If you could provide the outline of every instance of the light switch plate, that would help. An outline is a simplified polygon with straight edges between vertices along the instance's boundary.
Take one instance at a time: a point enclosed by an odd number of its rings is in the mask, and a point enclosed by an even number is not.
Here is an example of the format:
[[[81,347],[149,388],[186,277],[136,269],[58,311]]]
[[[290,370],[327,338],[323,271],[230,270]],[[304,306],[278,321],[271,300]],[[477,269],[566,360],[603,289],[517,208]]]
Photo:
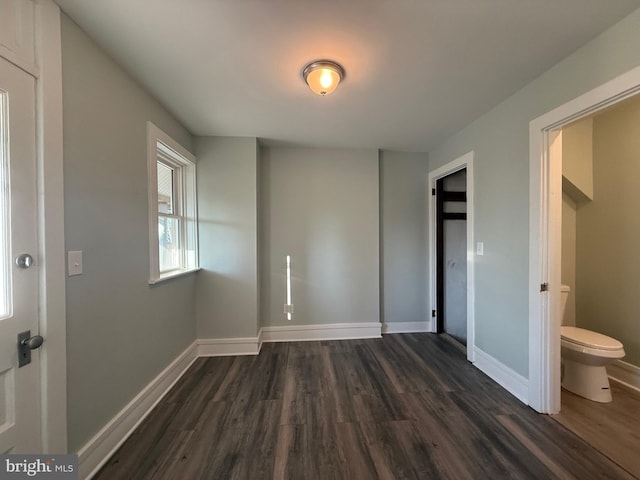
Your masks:
[[[481,256],[483,256],[484,252],[484,246],[483,242],[477,242],[476,247],[476,255]]]
[[[68,251],[68,276],[82,275],[83,271],[83,251]]]

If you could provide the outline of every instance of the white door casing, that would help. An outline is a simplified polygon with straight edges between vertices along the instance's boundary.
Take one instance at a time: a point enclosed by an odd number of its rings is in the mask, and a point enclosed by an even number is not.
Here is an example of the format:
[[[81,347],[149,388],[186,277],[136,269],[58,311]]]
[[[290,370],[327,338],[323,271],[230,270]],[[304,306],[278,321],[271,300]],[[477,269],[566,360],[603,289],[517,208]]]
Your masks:
[[[640,66],[578,97],[531,121],[529,129],[530,187],[529,216],[530,220],[529,287],[529,405],[538,412],[551,414],[560,412],[560,340],[561,218],[562,198],[561,181],[562,171],[561,136],[560,131],[564,126],[640,93]],[[541,292],[541,283],[549,285],[547,291]]]
[[[35,99],[35,78],[5,60],[0,58],[0,116],[0,146],[2,153],[2,195],[6,202],[5,219],[0,228],[5,234],[4,248],[0,248],[0,253],[3,257],[0,265],[7,269],[7,280],[2,288],[7,294],[6,312],[0,322],[0,390],[4,395],[0,394],[0,452],[39,453],[42,449],[40,415],[40,373],[39,350],[32,351],[32,363],[18,369],[17,335],[21,332],[30,331],[32,335],[38,335],[38,267],[36,170]],[[20,268],[15,261],[18,255],[26,253],[34,257],[34,265],[29,268]]]
[[[429,229],[429,275],[430,281],[429,304],[431,310],[435,310],[436,299],[436,205],[431,190],[435,188],[437,180],[458,171],[466,168],[467,174],[466,186],[467,198],[467,219],[466,224],[467,234],[467,359],[471,362],[475,362],[475,280],[474,267],[475,263],[474,252],[474,192],[473,188],[474,168],[474,152],[472,151],[429,173],[428,178],[429,205],[428,210],[429,217],[428,221]],[[435,332],[435,322],[433,317],[430,331]]]
[[[34,357],[34,362],[40,359],[41,377],[41,401],[42,453],[67,453],[67,412],[66,329],[64,232],[62,102],[61,13],[57,4],[52,0],[1,0],[0,5],[0,56],[35,79],[35,94],[38,232],[38,245],[37,260],[39,283],[37,294],[40,333],[47,339],[39,354]],[[12,341],[12,350],[16,345]]]

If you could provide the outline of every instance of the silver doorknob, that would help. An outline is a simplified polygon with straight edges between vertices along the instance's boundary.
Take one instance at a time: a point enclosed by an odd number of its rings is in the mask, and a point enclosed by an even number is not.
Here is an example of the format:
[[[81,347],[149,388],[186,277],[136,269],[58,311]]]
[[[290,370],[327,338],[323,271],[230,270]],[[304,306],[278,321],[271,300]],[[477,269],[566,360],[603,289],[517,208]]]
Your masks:
[[[16,260],[16,264],[19,268],[26,269],[30,268],[33,264],[34,262],[33,258],[30,254],[26,253],[24,253],[17,256],[15,262]]]

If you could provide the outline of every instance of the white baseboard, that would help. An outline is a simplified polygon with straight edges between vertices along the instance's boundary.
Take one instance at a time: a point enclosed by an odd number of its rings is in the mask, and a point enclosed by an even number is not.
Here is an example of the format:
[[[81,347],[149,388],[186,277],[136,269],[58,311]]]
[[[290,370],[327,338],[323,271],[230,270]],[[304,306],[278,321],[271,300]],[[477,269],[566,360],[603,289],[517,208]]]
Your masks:
[[[79,479],[88,479],[95,475],[111,456],[124,442],[178,380],[195,360],[198,355],[196,342],[194,342],[156,377],[86,444],[78,452]]]
[[[474,365],[484,373],[525,404],[528,404],[528,379],[522,376],[477,347],[474,347],[475,359]]]
[[[607,366],[608,377],[632,389],[640,391],[640,367],[621,360],[616,360]]]
[[[262,327],[257,337],[228,338],[216,339],[197,339],[198,351],[198,356],[222,356],[255,355],[259,353],[262,343],[296,341],[333,340],[372,338],[381,338],[381,323],[350,323],[303,325],[290,325]]]
[[[329,324],[301,325],[267,326],[262,328],[260,334],[261,342],[278,342],[297,341],[330,340],[360,339],[369,338],[381,338],[381,325],[378,321],[373,323],[351,323]]]
[[[421,322],[391,322],[382,324],[382,334],[410,333],[431,332],[431,321],[423,321]]]
[[[251,355],[257,355],[260,350],[260,341],[259,337],[224,338],[218,339],[200,339],[196,341],[198,346],[198,356],[228,356]]]

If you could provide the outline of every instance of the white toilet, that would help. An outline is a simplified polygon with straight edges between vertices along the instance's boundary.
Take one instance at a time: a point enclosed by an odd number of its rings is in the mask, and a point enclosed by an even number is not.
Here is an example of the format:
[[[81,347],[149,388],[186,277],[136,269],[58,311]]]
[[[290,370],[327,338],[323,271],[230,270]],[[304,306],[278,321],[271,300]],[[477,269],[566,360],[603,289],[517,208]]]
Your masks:
[[[612,402],[610,387],[605,365],[615,360],[625,357],[623,345],[620,341],[599,333],[576,327],[562,325],[561,331],[562,386],[567,390],[590,400],[603,403]],[[561,285],[562,319],[564,324],[567,299],[570,289],[567,285]]]

